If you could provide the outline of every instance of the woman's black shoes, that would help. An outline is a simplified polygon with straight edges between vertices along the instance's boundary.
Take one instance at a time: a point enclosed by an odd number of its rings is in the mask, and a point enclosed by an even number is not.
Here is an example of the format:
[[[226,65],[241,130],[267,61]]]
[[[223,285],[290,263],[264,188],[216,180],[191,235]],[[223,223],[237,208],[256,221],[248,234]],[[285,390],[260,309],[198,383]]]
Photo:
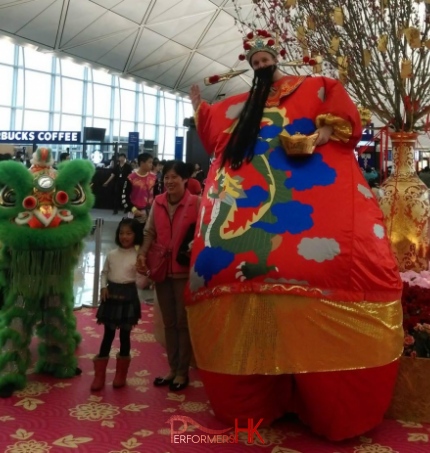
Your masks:
[[[153,380],[153,385],[157,387],[166,386],[170,386],[173,382],[173,378],[169,379],[167,379],[163,377],[156,377],[154,381]]]
[[[172,381],[169,385],[169,389],[172,391],[180,391],[186,388],[189,384],[189,378],[187,377],[185,381],[182,383],[176,383]]]

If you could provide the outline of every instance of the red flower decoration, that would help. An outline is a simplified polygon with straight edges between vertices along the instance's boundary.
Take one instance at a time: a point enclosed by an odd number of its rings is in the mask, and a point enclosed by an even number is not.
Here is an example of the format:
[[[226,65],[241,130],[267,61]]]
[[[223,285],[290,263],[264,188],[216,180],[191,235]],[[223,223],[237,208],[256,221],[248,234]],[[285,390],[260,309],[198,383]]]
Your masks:
[[[285,57],[286,55],[286,51],[285,49],[281,49],[279,53],[280,53],[280,56]]]
[[[309,58],[309,65],[312,66],[316,65],[316,60],[311,58],[310,60]]]
[[[254,35],[251,31],[250,33],[249,33],[246,35],[248,39],[253,39]]]
[[[240,54],[238,58],[242,61],[246,59],[246,56],[242,54]]]
[[[244,50],[249,50],[251,49],[251,45],[247,42],[243,45]]]
[[[413,113],[419,110],[420,106],[420,102],[417,100],[411,102],[410,96],[404,96],[403,100],[406,112],[411,113]]]
[[[37,204],[37,199],[33,196],[27,196],[23,201],[22,206],[27,210],[32,210],[36,208]]]
[[[275,43],[276,42],[272,39],[269,39],[267,43],[268,46],[273,46]]]
[[[308,64],[310,59],[309,56],[304,56],[303,58],[303,62],[306,64]]]
[[[68,194],[64,191],[60,191],[56,193],[55,198],[56,202],[61,205],[65,204],[67,203],[69,199]]]

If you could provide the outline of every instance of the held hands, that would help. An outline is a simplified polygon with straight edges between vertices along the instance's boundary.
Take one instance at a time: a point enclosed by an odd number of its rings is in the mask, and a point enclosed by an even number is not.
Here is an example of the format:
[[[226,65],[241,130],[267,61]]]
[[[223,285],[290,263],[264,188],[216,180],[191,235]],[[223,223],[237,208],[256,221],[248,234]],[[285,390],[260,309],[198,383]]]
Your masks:
[[[201,94],[199,86],[195,84],[194,83],[191,87],[190,92],[190,97],[191,101],[194,111],[196,111],[202,100],[201,98]]]
[[[100,294],[100,298],[102,302],[105,302],[109,297],[108,289],[105,287],[106,288],[101,288]]]
[[[333,127],[328,125],[326,125],[317,129],[318,135],[318,137],[315,143],[315,146],[321,146],[327,143],[333,133]]]
[[[149,270],[146,265],[146,258],[144,255],[140,254],[138,254],[136,264],[136,269],[138,273],[145,275],[149,275]]]
[[[142,219],[142,222],[146,222],[148,217],[147,211],[143,210],[144,211],[138,210],[137,209],[133,211],[134,217],[138,217]]]

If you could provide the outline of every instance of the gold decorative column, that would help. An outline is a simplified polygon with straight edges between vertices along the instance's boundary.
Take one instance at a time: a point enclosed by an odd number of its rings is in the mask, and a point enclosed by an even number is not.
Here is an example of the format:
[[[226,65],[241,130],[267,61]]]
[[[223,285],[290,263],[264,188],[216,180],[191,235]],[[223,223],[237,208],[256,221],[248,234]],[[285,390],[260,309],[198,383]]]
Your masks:
[[[393,156],[393,171],[391,176],[383,183],[382,187],[384,194],[379,201],[383,213],[389,239],[398,262],[400,271],[413,270],[418,272],[428,269],[428,250],[429,246],[428,225],[430,210],[427,187],[418,176],[415,170],[414,147],[418,134],[414,133],[400,132],[390,134]]]

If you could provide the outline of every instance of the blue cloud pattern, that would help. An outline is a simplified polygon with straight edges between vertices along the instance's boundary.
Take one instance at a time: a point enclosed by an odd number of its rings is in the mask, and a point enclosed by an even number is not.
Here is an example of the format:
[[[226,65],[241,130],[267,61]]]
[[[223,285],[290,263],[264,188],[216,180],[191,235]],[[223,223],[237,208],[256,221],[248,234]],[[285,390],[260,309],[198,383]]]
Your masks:
[[[336,171],[324,162],[321,154],[317,153],[303,159],[289,158],[281,146],[276,146],[269,154],[269,164],[275,170],[292,173],[285,181],[284,186],[288,189],[303,190],[310,189],[316,186],[326,186],[334,183],[336,176]],[[260,229],[269,234],[281,234],[287,232],[291,234],[298,234],[313,227],[313,207],[295,200],[273,204],[270,210],[273,222],[260,220],[252,225],[252,229]],[[234,259],[235,254],[220,247],[205,247],[199,254],[194,266],[195,270],[199,276],[204,278],[206,284],[215,275],[230,265]],[[245,191],[245,197],[236,200],[237,206],[241,208],[258,207],[268,199],[268,191],[259,186],[253,186]],[[277,137],[282,131],[282,127],[272,125],[261,128],[260,137],[254,148],[254,155],[261,155],[270,151],[269,142]],[[298,133],[308,135],[313,133],[316,129],[312,120],[308,118],[300,118],[283,128],[291,135]]]
[[[211,280],[213,276],[217,274],[222,270],[228,267],[233,261],[235,256],[234,253],[225,250],[220,247],[205,247],[199,254],[197,258],[194,266],[195,272],[207,282]]]

